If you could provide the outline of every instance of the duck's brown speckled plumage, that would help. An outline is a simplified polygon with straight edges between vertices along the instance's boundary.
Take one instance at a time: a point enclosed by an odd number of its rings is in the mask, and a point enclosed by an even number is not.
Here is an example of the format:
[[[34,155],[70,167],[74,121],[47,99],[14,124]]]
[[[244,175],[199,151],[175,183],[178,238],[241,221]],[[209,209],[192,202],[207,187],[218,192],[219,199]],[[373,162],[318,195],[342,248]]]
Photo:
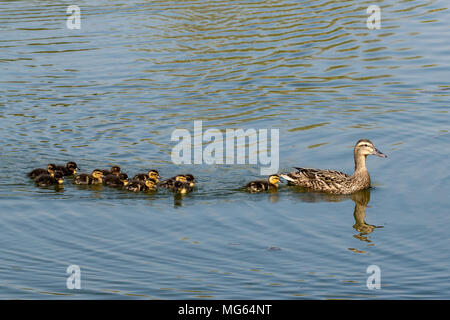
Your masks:
[[[356,144],[354,149],[355,171],[353,175],[349,175],[335,170],[324,170],[296,167],[297,171],[279,175],[291,184],[303,187],[311,190],[312,191],[325,192],[333,194],[350,194],[360,190],[366,189],[370,187],[370,176],[366,168],[365,162],[367,155],[371,154],[383,157],[387,156],[376,149],[371,141],[367,139],[361,139]]]

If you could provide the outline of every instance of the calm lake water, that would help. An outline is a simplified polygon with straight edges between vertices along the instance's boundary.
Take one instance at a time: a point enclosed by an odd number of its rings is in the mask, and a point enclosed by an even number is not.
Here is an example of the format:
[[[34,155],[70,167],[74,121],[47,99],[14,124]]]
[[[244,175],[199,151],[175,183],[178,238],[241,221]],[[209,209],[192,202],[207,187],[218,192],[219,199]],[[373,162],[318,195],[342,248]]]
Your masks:
[[[450,299],[449,264],[449,188],[450,12],[447,1],[201,1],[75,1],[81,9],[81,30],[67,29],[67,2],[31,1],[0,1],[0,298],[57,299],[189,299],[204,298],[227,299]],[[279,129],[280,171],[288,171],[297,166],[335,169],[353,173],[353,145],[361,138],[369,138],[388,158],[369,157],[367,165],[372,178],[373,189],[351,196],[335,197],[305,192],[283,185],[278,193],[248,194],[238,189],[249,180],[261,178],[258,165],[176,165],[171,161],[172,133],[176,128],[192,131],[194,120],[203,120],[203,129]],[[191,173],[198,177],[197,190],[179,200],[163,190],[154,194],[136,194],[105,187],[78,187],[67,178],[63,189],[38,188],[25,176],[32,168],[75,160],[83,172],[118,164],[130,175],[156,167],[164,178],[179,173]],[[366,8],[373,3],[381,6],[381,30],[368,30]],[[67,267],[74,264],[81,268],[81,290],[67,289]],[[381,272],[381,290],[369,290],[366,284],[369,265],[377,265]]]

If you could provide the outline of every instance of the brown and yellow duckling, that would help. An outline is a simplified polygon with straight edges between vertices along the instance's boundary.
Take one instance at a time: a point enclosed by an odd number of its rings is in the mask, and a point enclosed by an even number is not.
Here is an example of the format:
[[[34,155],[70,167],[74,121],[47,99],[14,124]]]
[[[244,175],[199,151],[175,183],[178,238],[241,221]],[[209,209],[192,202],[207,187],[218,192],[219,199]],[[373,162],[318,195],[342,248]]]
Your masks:
[[[128,175],[125,173],[119,173],[119,175],[110,174],[104,177],[103,179],[103,183],[108,186],[111,187],[123,187],[127,185],[128,183]]]
[[[160,176],[158,171],[153,169],[150,169],[147,174],[143,173],[137,174],[134,176],[132,180],[136,180],[140,181],[145,182],[145,180],[150,179],[158,183],[159,181]]]
[[[33,179],[35,179],[41,175],[43,175],[44,174],[53,176],[54,172],[55,172],[56,166],[55,164],[48,164],[47,167],[47,169],[39,168],[33,170],[27,174],[27,176]]]
[[[58,185],[58,186],[62,185],[64,181],[63,177],[64,177],[63,173],[60,171],[55,171],[52,175],[48,174],[42,174],[35,179],[35,181],[36,185],[42,187],[46,187],[54,185]]]
[[[244,188],[248,191],[252,193],[267,191],[274,191],[278,189],[278,183],[281,182],[279,176],[277,175],[270,175],[267,181],[263,180],[252,181],[247,184]]]
[[[145,181],[135,180],[130,181],[125,187],[125,189],[133,192],[148,191],[156,191],[157,189],[157,185],[155,181],[151,179],[146,179]]]
[[[169,189],[176,194],[180,194],[183,195],[188,193],[192,191],[193,189],[193,188],[189,182],[175,181],[173,185],[174,186]]]
[[[63,165],[57,165],[55,169],[62,172],[64,176],[72,176],[76,174],[77,173],[77,169],[79,169],[76,163],[72,161],[69,161],[65,166]]]
[[[112,166],[110,170],[104,169],[106,170],[101,170],[104,176],[113,175],[118,176],[121,172],[121,168],[118,166]]]
[[[102,184],[103,180],[103,174],[102,170],[96,169],[94,170],[93,170],[91,174],[80,174],[75,176],[73,182],[78,185],[91,185]]]
[[[384,158],[388,157],[377,149],[369,139],[361,139],[356,144],[354,148],[354,152],[355,170],[352,176],[338,171],[330,170],[324,170],[305,168],[297,168],[296,166],[297,171],[289,173],[280,174],[281,177],[287,180],[290,184],[300,186],[316,192],[324,192],[334,194],[350,194],[360,190],[366,189],[370,187],[370,176],[366,167],[366,159],[368,155],[376,155]]]
[[[161,182],[160,185],[161,187],[169,189],[173,189],[175,184],[175,182],[187,183],[191,188],[193,188],[195,184],[195,179],[193,175],[191,174],[184,174],[182,175],[178,175],[170,178]]]

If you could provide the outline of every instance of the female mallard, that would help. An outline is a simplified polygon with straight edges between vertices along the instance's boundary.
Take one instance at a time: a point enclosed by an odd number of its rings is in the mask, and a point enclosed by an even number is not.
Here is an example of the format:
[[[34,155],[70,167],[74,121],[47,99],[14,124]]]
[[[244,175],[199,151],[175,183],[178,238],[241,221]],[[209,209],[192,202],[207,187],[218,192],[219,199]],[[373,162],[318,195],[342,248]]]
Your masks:
[[[126,185],[125,188],[130,191],[134,192],[145,191],[156,191],[157,187],[155,181],[151,179],[144,180],[146,181],[133,180]]]
[[[33,170],[27,174],[29,178],[35,179],[41,175],[45,174],[52,175],[54,174],[56,167],[56,165],[54,164],[48,164],[47,167],[47,169],[39,168]]]
[[[71,176],[76,174],[78,167],[76,163],[72,161],[70,161],[64,166],[62,165],[56,166],[55,170],[61,171],[62,172],[64,176]]]
[[[119,173],[119,175],[117,176],[113,174],[108,175],[104,177],[103,182],[106,185],[110,187],[123,187],[127,185],[128,183],[128,175],[125,173]]]
[[[73,183],[79,185],[87,185],[102,184],[103,180],[103,174],[102,170],[96,169],[94,170],[93,170],[91,174],[80,174],[76,176],[75,177]]]
[[[118,166],[113,166],[112,165],[111,170],[101,170],[104,176],[111,175],[113,175],[118,176],[121,172],[121,168]]]
[[[195,183],[195,179],[193,175],[191,174],[184,174],[182,175],[178,175],[170,178],[160,183],[160,186],[169,189],[173,189],[176,181],[178,181],[182,183],[186,183],[192,188],[194,187]]]
[[[159,182],[159,178],[160,178],[159,174],[157,170],[152,169],[150,170],[149,170],[147,174],[143,173],[137,174],[134,176],[132,180],[136,180],[140,181],[145,182],[145,180],[150,179],[156,182],[157,183]]]
[[[271,175],[268,179],[267,181],[262,180],[254,181],[249,182],[244,188],[248,191],[253,193],[256,192],[268,191],[273,190],[277,190],[278,186],[278,184],[280,181],[280,177],[277,175]]]
[[[60,171],[55,171],[53,175],[47,174],[43,174],[37,177],[35,180],[36,185],[40,186],[41,187],[46,187],[54,185],[62,185],[64,181],[63,178],[63,173]]]
[[[360,190],[366,189],[370,187],[370,177],[365,164],[367,155],[376,155],[384,158],[388,157],[376,148],[371,141],[367,139],[361,139],[356,144],[354,148],[354,152],[355,170],[353,175],[348,175],[339,171],[327,170],[322,170],[306,168],[300,168],[296,167],[297,171],[295,172],[280,174],[281,177],[285,179],[291,184],[307,188],[313,191],[323,192],[335,194],[350,194]]]

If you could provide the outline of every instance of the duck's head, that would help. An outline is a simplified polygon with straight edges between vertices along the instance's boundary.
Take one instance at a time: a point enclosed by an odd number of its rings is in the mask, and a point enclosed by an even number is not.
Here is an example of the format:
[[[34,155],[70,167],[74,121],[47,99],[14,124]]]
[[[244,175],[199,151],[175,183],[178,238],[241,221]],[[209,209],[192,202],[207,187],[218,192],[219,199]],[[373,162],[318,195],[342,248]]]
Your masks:
[[[175,178],[176,181],[182,183],[186,183],[187,181],[187,179],[185,175],[177,175]]]
[[[183,176],[185,177],[187,182],[188,182],[190,187],[194,187],[195,183],[195,179],[193,175],[191,174],[187,174]]]
[[[72,161],[71,161],[66,164],[67,169],[71,171],[74,175],[75,173],[76,175],[77,169],[79,169],[76,163]]]
[[[157,170],[153,170],[153,169],[148,171],[148,176],[150,179],[155,181],[156,183],[159,182],[159,178],[160,178],[159,174]]]
[[[54,176],[55,171],[56,167],[56,165],[54,164],[48,164],[47,166],[47,170],[50,175],[53,176]]]
[[[122,169],[118,166],[112,166],[111,169],[111,174],[118,176],[120,174],[121,170]]]
[[[150,179],[146,179],[148,180],[145,180],[145,185],[150,189],[154,189],[156,188],[156,184],[154,180]]]
[[[278,186],[278,183],[282,182],[280,181],[280,177],[277,175],[271,175],[268,180],[270,184],[277,186]]]
[[[62,172],[60,171],[55,171],[53,176],[57,181],[59,185],[63,184],[64,180],[64,176]]]
[[[360,156],[375,155],[381,157],[386,158],[387,156],[376,148],[370,140],[366,139],[360,139],[356,144],[354,150],[355,156]]]
[[[101,179],[103,177],[103,173],[102,170],[96,169],[94,170],[93,170],[91,174],[93,178],[97,179]]]
[[[125,187],[128,183],[128,175],[125,173],[120,173],[118,176],[119,179],[123,184]]]

